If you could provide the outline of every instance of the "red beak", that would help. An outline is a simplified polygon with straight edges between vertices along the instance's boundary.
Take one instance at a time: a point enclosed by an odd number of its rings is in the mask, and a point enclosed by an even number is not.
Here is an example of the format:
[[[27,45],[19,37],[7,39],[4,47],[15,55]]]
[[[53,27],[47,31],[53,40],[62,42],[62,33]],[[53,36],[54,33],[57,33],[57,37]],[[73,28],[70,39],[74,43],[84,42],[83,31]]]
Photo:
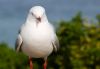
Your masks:
[[[41,18],[39,17],[36,19],[40,22],[41,22]]]

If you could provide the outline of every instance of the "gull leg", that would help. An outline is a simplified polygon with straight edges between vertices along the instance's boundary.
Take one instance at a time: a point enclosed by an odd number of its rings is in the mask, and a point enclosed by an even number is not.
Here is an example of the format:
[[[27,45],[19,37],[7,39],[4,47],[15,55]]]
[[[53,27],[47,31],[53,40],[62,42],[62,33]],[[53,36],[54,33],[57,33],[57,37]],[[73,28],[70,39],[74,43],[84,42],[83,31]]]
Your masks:
[[[43,65],[44,69],[48,68],[47,67],[47,61],[46,59]]]
[[[33,68],[32,58],[29,57],[30,69],[34,69]]]

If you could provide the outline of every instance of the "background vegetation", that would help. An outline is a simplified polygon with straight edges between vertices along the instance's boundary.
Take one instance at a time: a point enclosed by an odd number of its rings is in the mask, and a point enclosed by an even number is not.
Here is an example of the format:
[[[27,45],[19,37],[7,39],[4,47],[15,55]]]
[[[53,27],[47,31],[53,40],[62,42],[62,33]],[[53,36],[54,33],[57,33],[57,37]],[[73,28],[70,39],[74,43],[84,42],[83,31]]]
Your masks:
[[[48,69],[100,69],[100,14],[97,15],[96,18],[98,22],[93,23],[89,23],[83,19],[82,20],[82,16],[80,12],[69,21],[61,21],[59,24],[59,26],[57,30],[57,34],[59,38],[60,44],[60,49],[58,53],[53,53],[53,54],[49,56],[48,61]],[[29,66],[28,57],[21,53],[16,53],[13,49],[9,48],[7,44],[5,43],[1,43],[0,46],[0,69],[29,69]],[[43,60],[41,59],[33,59],[34,67],[34,69],[40,69],[42,68]]]

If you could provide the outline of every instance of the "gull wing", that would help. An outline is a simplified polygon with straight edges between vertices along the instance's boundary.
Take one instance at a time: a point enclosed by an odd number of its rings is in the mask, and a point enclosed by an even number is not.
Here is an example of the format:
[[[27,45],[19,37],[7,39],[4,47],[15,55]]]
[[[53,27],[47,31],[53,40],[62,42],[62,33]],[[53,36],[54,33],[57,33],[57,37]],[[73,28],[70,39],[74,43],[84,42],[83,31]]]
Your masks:
[[[23,41],[21,35],[19,34],[16,40],[15,47],[15,49],[18,53],[21,49],[21,45],[22,47]]]
[[[55,34],[54,40],[52,42],[53,48],[54,46],[54,50],[56,53],[59,49],[59,41],[56,35]]]

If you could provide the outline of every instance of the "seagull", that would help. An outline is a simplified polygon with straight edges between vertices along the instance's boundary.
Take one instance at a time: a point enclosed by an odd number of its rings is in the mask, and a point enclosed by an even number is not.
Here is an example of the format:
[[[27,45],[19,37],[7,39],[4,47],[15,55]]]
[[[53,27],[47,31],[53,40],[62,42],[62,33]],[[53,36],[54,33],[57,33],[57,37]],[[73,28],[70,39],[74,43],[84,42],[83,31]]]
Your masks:
[[[50,54],[54,51],[56,51],[54,52],[58,51],[59,47],[59,41],[55,32],[54,28],[50,22],[48,21],[45,11],[44,7],[40,6],[36,6],[32,7],[29,11],[26,21],[21,27],[19,31],[18,36],[16,40],[15,47],[16,52],[18,52],[22,51],[25,55],[29,56],[30,68],[31,69],[33,69],[32,58],[43,58],[44,60],[43,68],[46,69],[47,67],[47,59]]]

